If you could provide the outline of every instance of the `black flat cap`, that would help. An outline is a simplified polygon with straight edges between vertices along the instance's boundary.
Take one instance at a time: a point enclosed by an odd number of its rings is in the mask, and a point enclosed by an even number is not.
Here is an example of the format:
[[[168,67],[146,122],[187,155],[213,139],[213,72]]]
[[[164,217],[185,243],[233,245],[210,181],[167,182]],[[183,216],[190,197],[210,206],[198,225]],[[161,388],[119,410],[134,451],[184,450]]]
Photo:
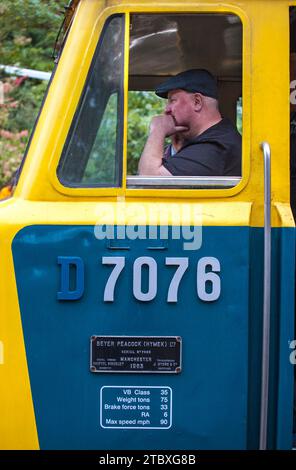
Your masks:
[[[202,94],[213,98],[218,99],[218,94],[217,85],[216,81],[214,77],[211,73],[204,69],[192,69],[180,73],[175,76],[170,78],[157,87],[155,91],[156,95],[162,98],[168,98],[168,92],[177,89],[181,89],[190,92],[198,92]]]

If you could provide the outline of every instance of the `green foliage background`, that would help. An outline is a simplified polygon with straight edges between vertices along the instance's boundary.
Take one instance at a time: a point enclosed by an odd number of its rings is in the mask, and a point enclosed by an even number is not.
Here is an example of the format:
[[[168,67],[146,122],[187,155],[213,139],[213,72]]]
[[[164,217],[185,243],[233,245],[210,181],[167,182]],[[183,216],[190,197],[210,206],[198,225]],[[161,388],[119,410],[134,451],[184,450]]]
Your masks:
[[[137,174],[138,161],[147,139],[147,135],[150,121],[152,116],[163,113],[164,107],[164,100],[156,96],[154,92],[140,91],[130,91],[128,99],[128,118],[129,122],[128,127],[128,145],[127,150],[128,158],[127,173],[133,175]]]
[[[50,72],[53,68],[52,53],[56,38],[63,16],[65,0],[1,0],[0,7],[0,61],[2,65],[16,66]],[[23,155],[31,130],[33,126],[47,86],[47,82],[29,79],[23,81],[16,77],[7,76],[0,70],[0,79],[2,83],[2,91],[4,91],[4,102],[0,103],[0,186],[8,181],[18,167]]]

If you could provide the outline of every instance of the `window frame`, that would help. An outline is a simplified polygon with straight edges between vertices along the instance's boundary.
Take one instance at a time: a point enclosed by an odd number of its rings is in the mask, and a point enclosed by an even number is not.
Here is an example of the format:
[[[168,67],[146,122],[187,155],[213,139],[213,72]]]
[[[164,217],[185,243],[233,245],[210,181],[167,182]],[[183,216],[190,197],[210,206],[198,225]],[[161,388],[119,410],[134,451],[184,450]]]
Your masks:
[[[250,25],[249,20],[245,12],[233,5],[229,8],[229,5],[219,4],[219,6],[201,5],[196,8],[185,6],[181,8],[163,7],[156,9],[148,6],[137,10],[134,6],[124,7],[112,7],[104,10],[100,17],[101,27],[99,34],[99,40],[93,49],[96,50],[105,26],[112,16],[121,14],[124,18],[124,44],[123,87],[124,91],[123,104],[123,119],[124,125],[122,131],[123,140],[122,145],[123,152],[121,161],[122,167],[122,187],[89,187],[77,186],[73,187],[65,186],[58,180],[56,173],[61,154],[55,159],[54,166],[51,170],[51,182],[57,191],[65,195],[75,197],[114,197],[141,198],[157,197],[161,199],[166,198],[217,198],[230,197],[240,192],[247,185],[250,171],[250,84],[251,80],[250,65],[250,51],[251,47],[250,34]],[[242,176],[240,182],[232,187],[210,189],[206,183],[207,189],[179,187],[168,188],[168,186],[159,188],[151,187],[132,188],[128,187],[127,166],[127,138],[128,116],[128,84],[129,62],[129,44],[130,38],[129,29],[130,15],[135,14],[196,14],[201,13],[216,14],[233,14],[238,16],[242,24],[242,87],[243,109],[242,170]],[[80,95],[82,97],[86,81],[84,81]],[[72,118],[71,125],[77,109],[76,107]],[[157,184],[156,177],[152,177]],[[228,177],[225,177],[226,186]],[[93,60],[92,56],[91,65]]]

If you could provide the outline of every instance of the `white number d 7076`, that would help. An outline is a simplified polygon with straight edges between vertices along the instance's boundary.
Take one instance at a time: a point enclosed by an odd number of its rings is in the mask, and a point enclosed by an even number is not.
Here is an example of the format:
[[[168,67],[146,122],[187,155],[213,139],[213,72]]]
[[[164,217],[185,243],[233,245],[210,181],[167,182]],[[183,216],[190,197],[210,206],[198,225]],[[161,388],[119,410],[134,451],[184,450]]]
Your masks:
[[[136,258],[133,265],[133,294],[136,299],[143,302],[153,301],[157,294],[157,287],[158,267],[154,258],[145,256]],[[221,279],[217,273],[220,273],[220,263],[218,259],[213,257],[203,257],[197,262],[196,279],[197,296],[201,300],[207,302],[215,301],[219,298],[221,291]],[[165,266],[177,266],[170,283],[168,290],[166,299],[168,303],[176,303],[178,300],[179,287],[182,279],[189,266],[189,261],[188,257],[165,257]],[[107,265],[113,265],[114,267],[107,281],[104,292],[104,302],[114,302],[116,284],[125,266],[125,257],[102,257],[102,264]],[[143,274],[143,266],[148,270],[148,287],[145,293],[143,290]]]

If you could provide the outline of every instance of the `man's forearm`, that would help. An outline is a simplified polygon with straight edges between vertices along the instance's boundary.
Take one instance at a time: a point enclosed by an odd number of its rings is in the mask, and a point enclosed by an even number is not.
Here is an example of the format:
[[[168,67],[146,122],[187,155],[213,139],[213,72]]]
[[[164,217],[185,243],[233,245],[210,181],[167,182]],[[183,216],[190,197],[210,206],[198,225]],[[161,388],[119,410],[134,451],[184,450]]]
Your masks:
[[[139,163],[139,174],[146,176],[171,176],[171,174],[162,164],[162,159],[164,152],[164,143],[166,136],[170,136],[178,132],[182,132],[188,128],[181,126],[176,126],[175,121],[172,116],[165,114],[152,117],[150,125],[150,132]]]
[[[164,141],[165,137],[162,132],[155,131],[150,133],[147,140],[142,154],[140,159],[139,166],[139,175],[148,176],[156,176],[171,175],[162,165],[162,159],[164,151]]]

